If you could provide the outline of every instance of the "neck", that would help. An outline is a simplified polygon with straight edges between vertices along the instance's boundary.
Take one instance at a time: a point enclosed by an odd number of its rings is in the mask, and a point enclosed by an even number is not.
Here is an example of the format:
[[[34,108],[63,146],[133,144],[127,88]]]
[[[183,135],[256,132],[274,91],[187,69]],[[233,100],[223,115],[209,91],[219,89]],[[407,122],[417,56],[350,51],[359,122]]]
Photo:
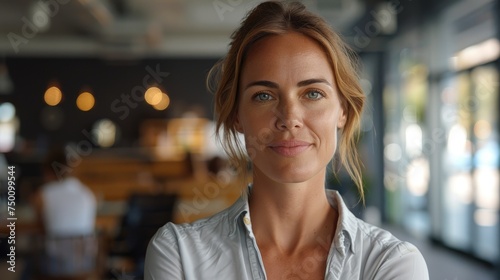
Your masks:
[[[306,182],[286,184],[281,184],[271,180],[257,170],[254,174],[254,182],[249,202],[252,222],[253,231],[260,246],[271,246],[289,254],[293,254],[308,246],[318,246],[318,241],[331,242],[335,228],[337,217],[336,211],[330,206],[325,193],[325,174],[320,174]]]

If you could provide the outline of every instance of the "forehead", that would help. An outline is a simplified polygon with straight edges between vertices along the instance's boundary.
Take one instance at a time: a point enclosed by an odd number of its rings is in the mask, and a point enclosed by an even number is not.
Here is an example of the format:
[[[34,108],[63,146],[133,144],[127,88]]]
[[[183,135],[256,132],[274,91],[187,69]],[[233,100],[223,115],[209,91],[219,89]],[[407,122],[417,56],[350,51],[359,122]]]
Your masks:
[[[304,75],[318,75],[320,72],[323,78],[333,79],[333,74],[328,57],[320,44],[312,38],[297,32],[291,32],[283,34],[266,36],[254,43],[248,50],[244,61],[243,61],[241,78],[244,79],[250,76],[280,75],[291,74],[303,76]]]

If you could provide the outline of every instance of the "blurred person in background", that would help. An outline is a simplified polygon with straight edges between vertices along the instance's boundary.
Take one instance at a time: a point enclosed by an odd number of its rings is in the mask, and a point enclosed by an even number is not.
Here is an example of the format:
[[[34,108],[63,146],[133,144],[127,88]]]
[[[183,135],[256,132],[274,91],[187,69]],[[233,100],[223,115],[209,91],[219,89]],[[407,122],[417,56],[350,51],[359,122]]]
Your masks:
[[[38,252],[36,263],[38,272],[45,275],[62,276],[84,274],[94,269],[97,246],[95,235],[96,201],[93,192],[76,178],[70,175],[72,169],[68,164],[68,158],[63,148],[56,148],[48,153],[42,165],[42,171],[44,183],[35,195],[33,200],[39,224],[42,230],[42,250]]]
[[[355,143],[365,98],[360,85],[352,53],[340,38],[322,18],[310,12],[301,3],[263,2],[252,10],[233,35],[228,54],[211,72],[217,83],[215,90],[215,105],[217,131],[222,128],[222,143],[235,165],[244,172],[247,162],[251,162],[253,182],[231,207],[211,217],[188,224],[165,224],[151,240],[146,256],[145,279],[354,279],[364,280],[373,279],[425,280],[429,278],[426,263],[418,249],[410,243],[401,241],[388,232],[360,220],[351,213],[338,192],[325,189],[326,168],[338,149],[339,161],[357,184],[361,201],[363,197],[361,173]],[[240,133],[244,135],[244,144],[237,140]]]

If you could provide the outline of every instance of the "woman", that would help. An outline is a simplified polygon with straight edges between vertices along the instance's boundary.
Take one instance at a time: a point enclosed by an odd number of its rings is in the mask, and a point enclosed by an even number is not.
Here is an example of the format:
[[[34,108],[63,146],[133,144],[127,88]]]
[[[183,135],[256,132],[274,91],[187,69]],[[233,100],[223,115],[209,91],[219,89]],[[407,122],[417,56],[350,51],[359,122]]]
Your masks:
[[[222,129],[223,143],[230,156],[244,168],[248,159],[251,164],[253,183],[248,189],[248,195],[244,195],[229,208],[207,219],[184,225],[167,224],[151,239],[146,258],[145,279],[406,279],[428,279],[427,267],[421,254],[413,245],[398,240],[387,232],[358,220],[351,214],[336,191],[325,191],[326,169],[336,150],[339,132],[339,159],[358,186],[362,198],[363,194],[354,137],[359,124],[364,98],[348,49],[323,19],[305,10],[304,6],[298,3],[264,2],[251,11],[240,27],[233,35],[229,53],[211,74],[217,76],[218,83],[215,91],[217,127]],[[238,141],[240,133],[244,135],[246,155]]]

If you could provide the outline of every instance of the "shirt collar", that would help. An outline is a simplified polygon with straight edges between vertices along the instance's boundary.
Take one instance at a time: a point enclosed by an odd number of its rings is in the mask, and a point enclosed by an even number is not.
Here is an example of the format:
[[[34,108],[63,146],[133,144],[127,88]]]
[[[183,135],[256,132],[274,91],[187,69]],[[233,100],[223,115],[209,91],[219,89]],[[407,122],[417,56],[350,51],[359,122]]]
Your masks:
[[[333,208],[337,210],[338,214],[338,219],[334,242],[337,247],[337,249],[342,250],[345,254],[345,248],[350,249],[353,254],[355,251],[355,246],[354,239],[357,233],[357,225],[358,221],[354,214],[349,210],[338,191],[326,189],[326,194],[330,204]]]
[[[351,211],[347,207],[338,191],[326,189],[327,198],[331,206],[336,209],[339,215],[337,225],[334,242],[338,250],[345,252],[346,248],[351,250],[353,254],[355,251],[354,237],[356,236],[357,228],[357,219]],[[229,236],[237,232],[238,226],[242,226],[251,234],[253,234],[249,224],[245,223],[244,219],[249,219],[249,215],[248,195],[241,195],[238,199],[228,210],[228,216],[230,227]],[[248,187],[248,192],[250,192],[251,186]]]
[[[229,231],[229,235],[231,235],[237,232],[238,227],[244,218],[247,213],[249,213],[248,199],[246,195],[241,195],[236,201],[228,210],[228,219],[230,227]]]

